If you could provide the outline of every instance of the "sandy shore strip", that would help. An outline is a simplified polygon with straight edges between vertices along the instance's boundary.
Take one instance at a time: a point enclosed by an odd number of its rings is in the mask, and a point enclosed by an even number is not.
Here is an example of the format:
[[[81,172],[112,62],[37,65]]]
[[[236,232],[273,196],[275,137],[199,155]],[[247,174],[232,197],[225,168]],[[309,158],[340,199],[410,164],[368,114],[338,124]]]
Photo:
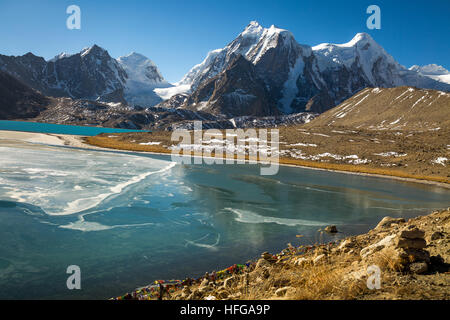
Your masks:
[[[84,149],[103,151],[114,151],[130,153],[136,153],[162,155],[167,155],[171,152],[136,151],[108,148],[92,145],[85,142],[85,136],[70,135],[64,134],[51,134],[27,132],[9,131],[0,130],[0,140],[14,140],[35,143],[39,143],[58,146],[67,146]],[[348,171],[314,167],[285,163],[283,163],[283,159],[281,157],[279,166],[297,167],[307,169],[326,171],[364,176],[383,178],[393,179],[407,182],[411,182],[432,185],[434,185],[445,188],[450,188],[450,184],[434,181],[386,175],[369,173]]]
[[[35,143],[39,143],[51,145],[64,145],[64,142],[58,137],[53,135],[41,133],[24,132],[14,131],[10,131],[0,130],[0,140],[16,140],[26,142]]]
[[[0,140],[11,141],[18,141],[32,143],[43,144],[57,146],[68,146],[78,148],[94,150],[98,150],[111,151],[111,149],[93,146],[85,143],[84,140],[87,137],[83,136],[62,134],[39,133],[29,132],[28,132],[0,130]]]

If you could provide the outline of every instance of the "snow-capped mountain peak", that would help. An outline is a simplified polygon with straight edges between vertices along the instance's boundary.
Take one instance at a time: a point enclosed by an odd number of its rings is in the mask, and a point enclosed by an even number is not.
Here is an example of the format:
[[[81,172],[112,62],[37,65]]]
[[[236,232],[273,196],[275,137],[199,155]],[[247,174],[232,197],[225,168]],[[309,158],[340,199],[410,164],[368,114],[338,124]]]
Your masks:
[[[264,28],[256,21],[251,21],[241,34],[243,36],[251,35],[251,36],[255,35],[260,36],[263,31]]]
[[[207,55],[203,62],[193,67],[183,78],[176,86],[184,89],[188,88],[192,90],[196,88],[202,82],[215,76],[224,70],[237,55],[242,55],[249,61],[256,65],[269,50],[281,45],[288,48],[300,46],[295,40],[293,34],[287,30],[279,28],[274,25],[268,28],[264,28],[256,21],[251,21],[247,27],[230,43],[226,47],[210,51]]]
[[[431,64],[423,66],[414,65],[408,69],[412,71],[419,73],[419,74],[440,82],[450,84],[450,71],[449,71],[442,66],[435,64]]]
[[[156,85],[160,83],[166,83],[162,75],[157,67],[154,62],[143,55],[138,53],[133,52],[125,56],[119,57],[117,60],[127,73],[129,80],[146,83],[150,85]]]
[[[364,33],[358,33],[354,36],[352,40],[347,43],[342,45],[343,46],[353,46],[357,45],[362,46],[366,45],[367,43],[372,44],[376,44],[376,43],[371,36],[367,33],[363,32]]]
[[[312,49],[317,58],[319,70],[323,72],[328,69],[338,69],[344,66],[349,70],[355,67],[355,62],[363,71],[363,75],[370,84],[375,85],[381,81],[386,85],[400,85],[391,76],[391,70],[401,70],[403,68],[367,33],[357,33],[348,43],[338,44],[325,43],[312,47]],[[373,65],[379,64],[378,70],[374,72]]]
[[[81,57],[84,57],[90,55],[100,56],[109,55],[107,51],[108,50],[106,50],[95,44],[93,46],[84,48],[80,53]]]
[[[408,69],[410,70],[418,72],[424,75],[446,75],[450,74],[450,71],[449,71],[442,66],[435,64],[431,64],[423,66],[414,65]]]
[[[265,28],[253,20],[236,38],[224,48],[211,51],[203,62],[190,70],[171,92],[182,92],[182,87],[196,99],[187,99],[185,104],[194,103],[191,108],[203,108],[228,113],[232,112],[220,105],[211,93],[214,82],[228,88],[234,88],[236,92],[240,92],[239,82],[247,71],[253,75],[253,88],[246,88],[248,92],[261,88],[261,83],[267,90],[266,97],[283,113],[306,111],[322,112],[346,99],[366,87],[391,87],[405,85],[442,90],[449,90],[447,86],[403,67],[390,55],[367,33],[357,33],[350,41],[341,44],[325,43],[312,47],[298,43],[291,32],[274,26]],[[228,69],[237,55],[245,58],[254,67],[242,63],[234,67],[232,72]],[[238,100],[226,103],[232,104]],[[241,64],[246,66],[240,69]]]
[[[154,89],[161,88],[167,88],[171,86],[163,77],[157,66],[153,61],[141,54],[133,52],[125,56],[119,57],[117,61],[127,74],[127,78],[125,82],[125,86],[124,90],[125,98],[130,105],[152,106],[163,100],[155,93]]]

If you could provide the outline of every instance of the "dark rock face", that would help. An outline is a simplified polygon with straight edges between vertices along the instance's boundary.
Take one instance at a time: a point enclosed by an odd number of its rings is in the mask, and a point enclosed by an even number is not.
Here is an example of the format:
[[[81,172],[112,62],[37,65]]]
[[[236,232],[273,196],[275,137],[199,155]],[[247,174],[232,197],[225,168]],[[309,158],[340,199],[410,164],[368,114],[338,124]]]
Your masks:
[[[8,56],[0,55],[0,70],[8,73],[30,87],[35,89],[41,92],[45,92],[47,85],[43,82],[45,70],[47,63],[43,58],[35,56],[31,53],[24,54],[26,55],[16,57],[12,56]]]
[[[42,111],[46,109],[46,107],[50,102],[50,100],[8,74],[4,72],[0,71],[0,119],[5,120],[34,118]]]
[[[17,57],[0,55],[0,69],[12,75],[24,83],[48,96],[61,97],[70,97],[76,99],[81,99],[100,100],[110,102],[125,102],[123,95],[123,83],[125,82],[127,75],[119,65],[115,59],[111,58],[106,50],[95,45],[92,47],[84,50],[77,54],[71,55],[61,55],[52,60],[46,62],[43,58],[37,57],[30,53]]]
[[[186,106],[195,106],[195,110],[200,110],[229,117],[246,115],[257,116],[275,115],[279,113],[262,79],[259,78],[252,63],[246,60],[243,56],[238,55],[231,63],[225,71],[214,77],[202,83],[193,94],[189,97],[185,103]]]
[[[123,95],[123,84],[127,75],[114,59],[109,56],[108,52],[95,45],[92,48],[86,49],[80,53],[71,56],[49,61],[46,68],[45,78],[48,85],[48,95],[57,96],[67,96],[77,99],[84,99],[97,100],[116,102],[125,102]]]

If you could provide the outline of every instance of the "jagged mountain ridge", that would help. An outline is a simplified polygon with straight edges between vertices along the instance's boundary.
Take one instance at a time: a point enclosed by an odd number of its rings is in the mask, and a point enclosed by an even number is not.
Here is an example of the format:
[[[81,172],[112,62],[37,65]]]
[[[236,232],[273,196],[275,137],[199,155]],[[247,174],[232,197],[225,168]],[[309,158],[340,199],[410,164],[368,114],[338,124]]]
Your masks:
[[[239,36],[223,49],[211,51],[203,62],[191,69],[177,85],[190,88],[187,93],[194,96],[198,96],[197,90],[201,89],[202,84],[226,71],[230,64],[237,55],[242,55],[253,64],[256,73],[268,90],[273,105],[268,109],[273,110],[275,106],[279,111],[285,114],[304,111],[323,112],[338,104],[360,90],[367,87],[391,87],[405,85],[450,91],[450,85],[435,80],[403,67],[366,33],[359,33],[350,42],[343,44],[323,44],[313,47],[298,44],[291,32],[274,27],[264,28],[256,22],[251,22]],[[196,99],[184,99],[179,96],[180,107],[209,109],[221,112],[214,99],[203,97],[203,103],[199,107]],[[227,79],[234,84],[239,82],[235,80]],[[223,110],[223,115],[229,115],[227,110]],[[241,115],[241,110],[238,110],[235,115]],[[244,88],[235,87],[236,92]],[[249,109],[250,114],[255,110]],[[237,98],[232,104],[238,102]],[[196,104],[190,104],[191,100]]]
[[[105,102],[126,103],[132,106],[139,104],[146,106],[153,106],[163,100],[152,90],[156,88],[171,86],[162,76],[156,65],[149,59],[139,54],[135,53],[116,59],[112,58],[107,51],[96,45],[94,45],[75,54],[69,54],[63,53],[48,61],[31,53],[21,56],[8,56],[0,55],[0,69],[10,74],[34,89],[47,96],[60,97],[69,97],[75,99],[97,100]]]
[[[415,65],[409,68],[409,70],[415,71],[419,73],[420,74],[435,80],[449,84],[450,84],[450,71],[449,71],[443,67],[435,64],[430,64],[421,67],[417,65]]]
[[[190,70],[182,80],[174,86],[166,82],[153,62],[141,55],[134,53],[116,60],[109,55],[107,51],[95,45],[76,54],[60,54],[48,62],[30,53],[17,57],[0,56],[0,70],[4,70],[26,84],[48,96],[122,103],[147,107],[160,103],[159,107],[180,108],[196,111],[209,112],[219,117],[256,116],[266,116],[304,112],[325,112],[365,87],[391,87],[405,85],[449,91],[450,85],[438,81],[418,70],[409,70],[403,67],[367,34],[359,33],[350,42],[343,44],[322,44],[314,47],[299,44],[291,32],[276,27],[264,28],[256,22],[251,22],[240,35],[224,48],[210,52],[204,61]],[[242,56],[248,63],[242,60],[237,63]]]

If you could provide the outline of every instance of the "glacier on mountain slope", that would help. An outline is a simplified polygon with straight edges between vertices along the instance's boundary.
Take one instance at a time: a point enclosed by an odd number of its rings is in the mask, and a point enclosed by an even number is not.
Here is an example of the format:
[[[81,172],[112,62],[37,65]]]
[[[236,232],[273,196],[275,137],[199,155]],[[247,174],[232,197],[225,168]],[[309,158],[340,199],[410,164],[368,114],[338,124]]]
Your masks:
[[[298,87],[296,83],[298,79],[303,71],[305,66],[304,61],[302,56],[299,56],[295,64],[290,71],[288,80],[284,84],[282,92],[283,96],[280,101],[282,107],[282,111],[286,114],[292,113],[291,105],[293,100],[294,100],[298,93]]]
[[[177,83],[176,85],[170,86],[166,88],[157,88],[153,89],[153,92],[163,100],[167,100],[171,98],[173,96],[180,94],[185,94],[189,92],[191,87],[189,84],[181,85]]]

